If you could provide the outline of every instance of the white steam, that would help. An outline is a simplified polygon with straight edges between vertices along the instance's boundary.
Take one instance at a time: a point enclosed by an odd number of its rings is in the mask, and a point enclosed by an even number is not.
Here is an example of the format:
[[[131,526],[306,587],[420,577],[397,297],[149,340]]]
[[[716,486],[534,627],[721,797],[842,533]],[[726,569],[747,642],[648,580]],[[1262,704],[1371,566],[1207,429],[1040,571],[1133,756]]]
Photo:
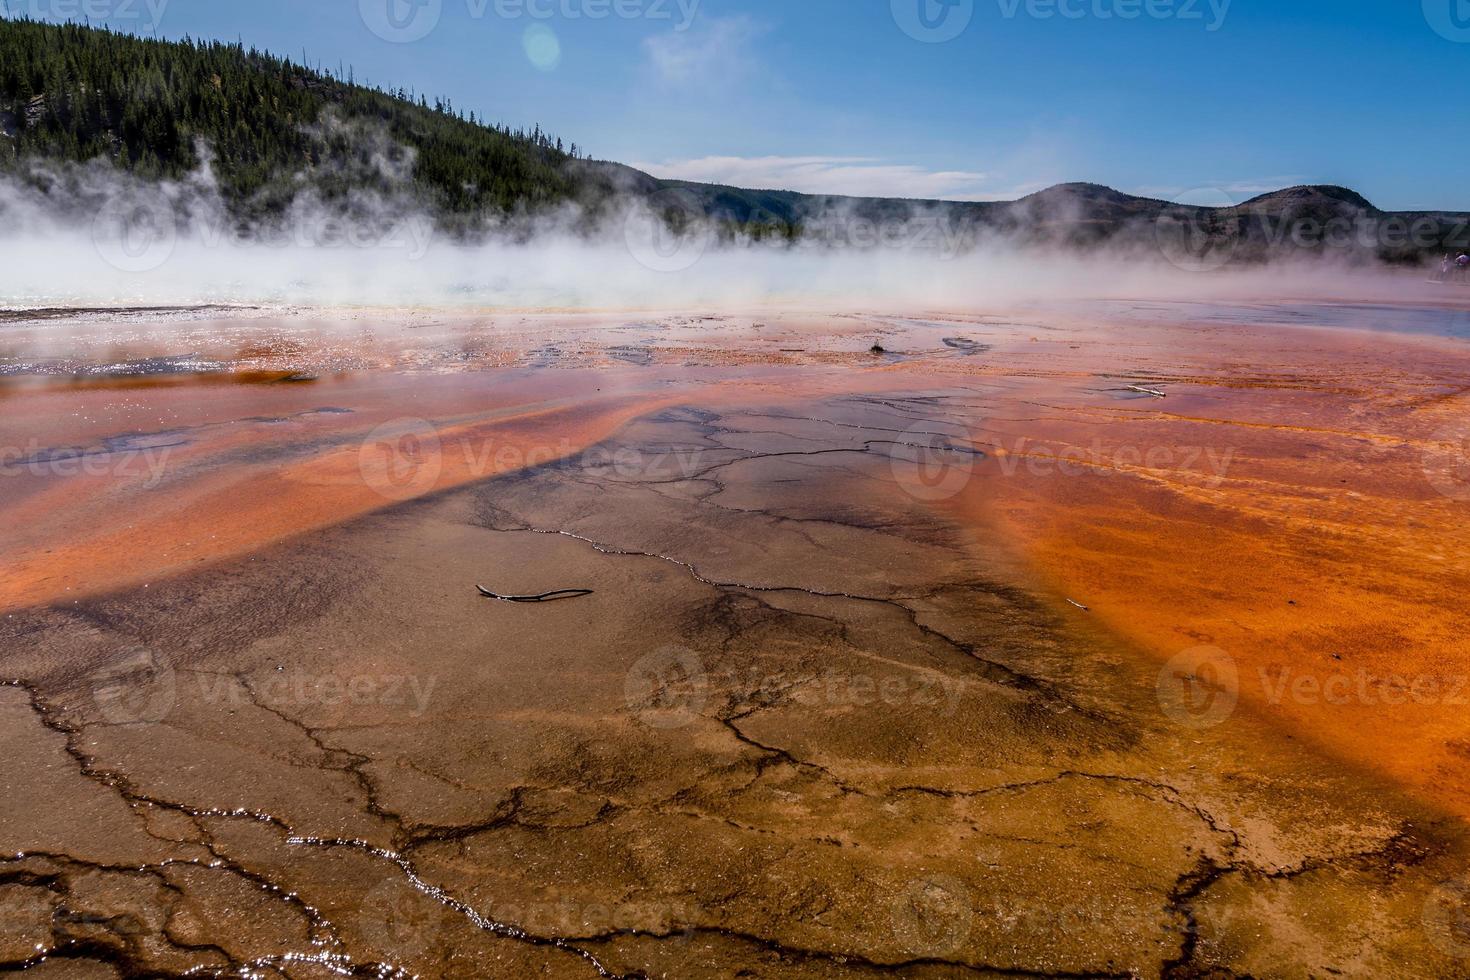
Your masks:
[[[338,148],[332,162],[348,191],[327,203],[304,175],[290,203],[274,219],[245,228],[232,219],[211,174],[207,152],[199,171],[180,182],[146,183],[101,161],[0,180],[0,305],[95,307],[255,304],[308,306],[675,309],[760,307],[962,310],[1077,298],[1266,298],[1393,299],[1419,290],[1423,274],[1351,271],[1317,260],[1226,272],[1229,254],[1178,255],[1148,227],[1136,230],[1130,246],[1105,249],[1038,248],[955,225],[949,212],[918,207],[878,224],[843,209],[824,214],[802,242],[736,240],[697,218],[668,227],[664,217],[685,207],[676,191],[647,198],[628,194],[593,220],[571,207],[532,219],[506,220],[473,245],[442,232],[412,189],[413,155],[372,130],[328,119],[314,135]],[[1054,213],[1028,216],[1031,227],[1058,226],[1074,216]]]

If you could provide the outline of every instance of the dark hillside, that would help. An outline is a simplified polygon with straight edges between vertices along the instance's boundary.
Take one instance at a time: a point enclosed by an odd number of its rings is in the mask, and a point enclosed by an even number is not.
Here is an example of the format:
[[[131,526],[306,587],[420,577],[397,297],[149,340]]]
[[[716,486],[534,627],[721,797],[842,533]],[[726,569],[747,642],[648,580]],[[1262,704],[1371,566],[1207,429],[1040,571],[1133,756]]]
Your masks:
[[[412,151],[412,179],[426,200],[449,214],[540,205],[571,198],[578,185],[564,167],[574,149],[540,132],[514,132],[462,117],[450,104],[360,86],[249,48],[219,43],[156,41],[79,26],[0,20],[0,166],[35,158],[80,162],[102,157],[144,177],[179,178],[198,167],[200,140],[212,148],[215,172],[226,200],[240,212],[278,207],[297,190],[302,172],[329,199],[348,190],[333,183],[345,171],[357,185],[377,171],[384,184],[391,179],[391,166],[333,166],[376,151],[357,137],[365,124],[380,125],[398,152]],[[333,125],[339,119],[356,125]]]

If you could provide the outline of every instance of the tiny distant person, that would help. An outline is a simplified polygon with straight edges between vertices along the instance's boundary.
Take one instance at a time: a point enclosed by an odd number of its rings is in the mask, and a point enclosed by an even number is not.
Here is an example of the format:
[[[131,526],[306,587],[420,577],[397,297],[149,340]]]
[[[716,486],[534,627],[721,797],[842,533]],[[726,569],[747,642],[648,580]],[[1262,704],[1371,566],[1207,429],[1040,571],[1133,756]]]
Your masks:
[[[1451,277],[1453,263],[1450,253],[1445,253],[1443,256],[1440,270],[1436,281],[1443,282],[1448,282]]]
[[[1456,260],[1455,264],[1457,272],[1457,277],[1459,281],[1465,281],[1470,275],[1470,254],[1466,254],[1462,253]]]

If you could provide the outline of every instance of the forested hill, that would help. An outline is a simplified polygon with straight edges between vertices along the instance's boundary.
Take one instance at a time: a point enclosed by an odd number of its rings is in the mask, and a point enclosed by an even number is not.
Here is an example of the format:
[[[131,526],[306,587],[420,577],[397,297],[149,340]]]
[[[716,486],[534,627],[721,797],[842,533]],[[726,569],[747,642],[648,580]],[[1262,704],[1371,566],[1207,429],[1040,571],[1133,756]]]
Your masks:
[[[571,198],[580,185],[566,165],[578,150],[538,131],[511,131],[462,114],[448,103],[365,87],[256,50],[216,42],[164,42],[85,27],[0,19],[0,166],[30,158],[80,162],[103,156],[145,177],[178,178],[198,168],[200,140],[209,147],[220,187],[231,207],[243,210],[278,206],[298,189],[302,173],[328,195],[348,189],[332,186],[341,169],[322,165],[330,160],[377,152],[382,148],[360,138],[366,124],[377,124],[395,150],[412,149],[411,178],[439,209],[456,213],[539,205]],[[391,179],[392,166],[346,168],[355,183],[376,171],[383,182]]]

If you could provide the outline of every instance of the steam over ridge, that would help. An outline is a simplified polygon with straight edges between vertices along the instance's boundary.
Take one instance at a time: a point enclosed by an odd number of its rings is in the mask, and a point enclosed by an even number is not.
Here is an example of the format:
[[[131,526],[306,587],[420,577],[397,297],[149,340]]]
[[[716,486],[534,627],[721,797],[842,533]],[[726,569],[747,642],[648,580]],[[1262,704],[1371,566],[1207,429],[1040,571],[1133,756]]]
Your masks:
[[[82,164],[30,163],[23,172],[0,178],[0,260],[8,271],[0,303],[18,306],[192,305],[218,303],[397,306],[618,307],[748,306],[769,303],[939,309],[1072,297],[1310,295],[1330,297],[1380,292],[1384,282],[1422,279],[1383,263],[1377,238],[1386,226],[1345,214],[1339,227],[1320,221],[1322,239],[1312,243],[1277,213],[1211,213],[1167,208],[1110,217],[1116,227],[1095,242],[1098,204],[1066,187],[975,213],[936,203],[823,199],[793,228],[747,215],[745,221],[710,213],[697,187],[625,188],[589,208],[574,202],[495,216],[471,231],[446,221],[414,192],[412,152],[359,125],[329,121],[323,131],[348,134],[361,153],[332,163],[351,190],[328,201],[308,179],[281,212],[247,221],[234,214],[219,191],[207,146],[198,150],[205,163],[183,179],[152,181],[97,160]],[[1284,241],[1267,237],[1281,227]]]

